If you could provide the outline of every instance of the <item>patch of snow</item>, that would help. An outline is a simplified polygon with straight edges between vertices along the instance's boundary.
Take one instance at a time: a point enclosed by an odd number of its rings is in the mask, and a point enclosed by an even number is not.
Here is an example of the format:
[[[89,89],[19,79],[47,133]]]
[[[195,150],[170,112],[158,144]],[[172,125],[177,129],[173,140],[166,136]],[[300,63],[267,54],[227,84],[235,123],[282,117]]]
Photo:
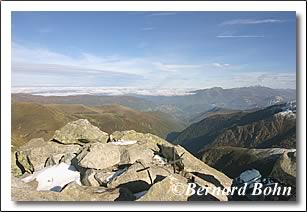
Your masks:
[[[157,163],[163,165],[165,165],[167,163],[167,159],[162,157],[161,156],[156,154],[155,156],[154,154],[153,160]]]
[[[286,152],[296,152],[296,149],[292,149],[278,148],[271,148],[267,149],[249,149],[248,151],[252,154],[260,158],[264,158],[262,159],[273,157],[271,156],[275,157],[275,156],[277,157],[285,153]]]
[[[273,148],[269,150],[269,152],[271,155],[274,154],[283,154],[285,152],[296,152],[296,149],[289,149],[277,148]]]
[[[295,119],[296,117],[296,113],[292,112],[294,111],[288,110],[287,111],[283,111],[276,114],[274,115],[278,116],[282,116],[290,119],[293,118]]]
[[[245,99],[243,100],[247,103],[250,103],[250,100],[249,99]]]
[[[297,150],[295,149],[276,148],[270,148],[268,149],[253,149],[249,150],[252,151],[257,154],[262,155],[262,157],[266,157],[274,155],[279,155],[284,153],[285,152],[294,152]]]
[[[285,99],[281,96],[275,96],[274,99],[270,100],[269,105],[274,105],[280,103],[282,103],[284,100]]]
[[[291,111],[295,113],[296,113],[296,101],[289,101],[291,102],[287,102],[286,105],[281,109],[284,111]]]
[[[295,119],[296,117],[296,101],[289,101],[291,102],[287,102],[282,108],[282,111],[274,115],[277,116],[282,116],[287,118],[291,118]]]
[[[35,172],[29,176],[22,179],[23,182],[27,183],[32,181],[36,179],[37,183],[38,181],[37,191],[48,191],[46,190],[60,192],[64,186],[72,182],[75,182],[81,185],[80,178],[80,174],[73,165],[64,163],[60,163],[60,164],[49,167],[47,167]]]
[[[118,140],[120,141],[112,142],[110,142],[114,145],[131,145],[137,143],[137,141],[135,140]]]
[[[106,188],[102,188],[97,190],[96,189],[95,193],[103,193],[107,191],[107,189]]]
[[[243,99],[245,103],[249,105],[256,104],[256,103],[253,99],[247,98],[245,98]]]
[[[127,169],[128,168],[124,168],[124,169],[117,170],[117,171],[113,173],[109,176],[106,178],[106,183],[108,183],[112,181],[112,180],[118,176],[119,176],[124,173]]]
[[[134,194],[134,195],[136,198],[137,199],[138,199],[144,196],[148,191],[146,189],[145,191],[139,192]]]

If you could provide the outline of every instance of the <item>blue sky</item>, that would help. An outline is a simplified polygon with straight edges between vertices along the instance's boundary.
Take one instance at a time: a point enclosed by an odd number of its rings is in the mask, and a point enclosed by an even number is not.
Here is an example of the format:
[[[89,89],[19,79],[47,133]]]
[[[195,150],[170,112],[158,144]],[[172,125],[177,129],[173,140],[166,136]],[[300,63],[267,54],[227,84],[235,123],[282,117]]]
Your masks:
[[[295,12],[146,12],[12,12],[12,86],[106,86],[151,88],[205,88],[218,86],[226,88],[259,85],[267,86],[275,88],[296,88],[296,17]]]

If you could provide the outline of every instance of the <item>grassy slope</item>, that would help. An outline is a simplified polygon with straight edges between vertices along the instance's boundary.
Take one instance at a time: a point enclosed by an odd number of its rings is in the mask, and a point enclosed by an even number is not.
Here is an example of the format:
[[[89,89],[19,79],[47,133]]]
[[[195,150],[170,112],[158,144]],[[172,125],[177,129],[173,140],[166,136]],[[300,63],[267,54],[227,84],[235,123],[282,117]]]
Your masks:
[[[30,102],[42,104],[80,104],[90,106],[97,106],[104,105],[117,104],[129,107],[137,110],[146,111],[150,110],[154,106],[152,102],[140,98],[129,96],[106,96],[84,95],[62,96],[43,96],[27,94],[19,93],[17,94],[12,94],[12,102]]]
[[[41,137],[45,139],[49,139],[52,135],[56,129],[58,129],[63,126],[70,121],[74,120],[74,117],[68,115],[63,113],[59,110],[42,105],[33,103],[12,103],[12,145],[15,147],[19,146],[23,144],[29,140],[36,137]]]
[[[172,118],[165,114],[158,112],[142,112],[134,110],[130,108],[118,105],[88,106],[73,104],[43,104],[20,102],[12,102],[12,145],[15,147],[19,146],[33,138],[42,137],[47,140],[51,138],[55,130],[59,129],[67,123],[74,120],[86,118],[93,124],[99,127],[103,131],[110,133],[117,130],[134,130],[146,133],[152,133],[165,138],[169,132],[183,129],[183,126],[175,122]]]

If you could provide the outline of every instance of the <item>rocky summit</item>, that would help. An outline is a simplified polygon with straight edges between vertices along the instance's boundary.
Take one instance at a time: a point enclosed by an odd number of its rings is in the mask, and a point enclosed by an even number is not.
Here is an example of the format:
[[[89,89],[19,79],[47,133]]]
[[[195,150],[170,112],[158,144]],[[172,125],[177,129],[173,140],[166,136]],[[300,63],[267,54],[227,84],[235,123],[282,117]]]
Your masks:
[[[152,134],[145,134],[134,131],[117,131],[109,135],[93,125],[87,120],[83,119],[69,123],[57,131],[51,139],[46,141],[41,138],[33,139],[16,150],[12,155],[12,200],[17,201],[197,201],[228,201],[227,195],[211,193],[202,197],[176,193],[173,185],[180,185],[180,189],[187,188],[189,182],[193,182],[198,186],[215,188],[220,187],[229,187],[232,183],[232,179],[196,158],[179,145],[174,145],[159,137]]]
[[[80,144],[92,142],[97,142],[106,143],[108,138],[108,134],[104,132],[101,131],[98,127],[91,125],[89,121],[86,119],[78,119],[80,120],[74,121],[69,123],[59,130],[55,131],[55,133],[53,137],[53,140],[65,144]]]

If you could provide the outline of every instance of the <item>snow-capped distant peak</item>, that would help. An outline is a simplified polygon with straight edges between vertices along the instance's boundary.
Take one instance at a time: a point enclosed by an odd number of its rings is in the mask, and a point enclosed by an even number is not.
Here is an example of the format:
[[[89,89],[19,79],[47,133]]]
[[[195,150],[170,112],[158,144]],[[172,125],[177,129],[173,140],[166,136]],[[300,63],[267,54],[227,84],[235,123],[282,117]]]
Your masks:
[[[284,98],[281,96],[275,96],[274,98],[269,101],[269,105],[272,105],[284,102]]]

